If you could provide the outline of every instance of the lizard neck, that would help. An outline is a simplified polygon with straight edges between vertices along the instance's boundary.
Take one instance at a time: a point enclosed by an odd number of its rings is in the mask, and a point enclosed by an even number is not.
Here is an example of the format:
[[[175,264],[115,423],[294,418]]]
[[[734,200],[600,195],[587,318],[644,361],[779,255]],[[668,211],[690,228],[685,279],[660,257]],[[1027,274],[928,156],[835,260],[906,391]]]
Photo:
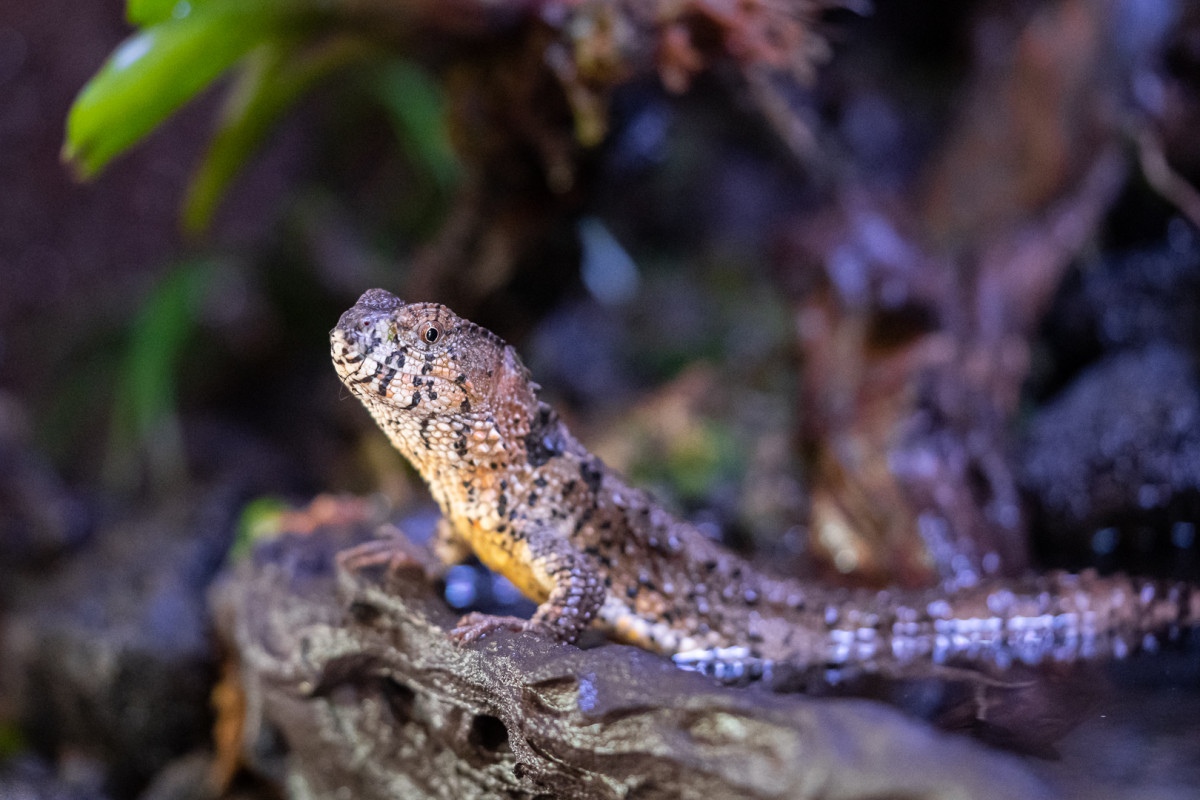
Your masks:
[[[394,445],[403,452],[420,474],[444,514],[461,534],[558,525],[575,516],[576,507],[563,501],[571,486],[570,476],[578,476],[578,461],[591,458],[547,405],[535,402],[522,408],[487,413],[430,417],[412,425],[393,425],[386,428]]]
[[[488,461],[470,457],[445,460],[418,466],[435,500],[456,529],[464,533],[472,530],[489,532],[501,530],[512,522],[512,518],[518,511],[520,497],[526,493],[534,480],[534,470],[523,460],[501,451],[486,454]]]

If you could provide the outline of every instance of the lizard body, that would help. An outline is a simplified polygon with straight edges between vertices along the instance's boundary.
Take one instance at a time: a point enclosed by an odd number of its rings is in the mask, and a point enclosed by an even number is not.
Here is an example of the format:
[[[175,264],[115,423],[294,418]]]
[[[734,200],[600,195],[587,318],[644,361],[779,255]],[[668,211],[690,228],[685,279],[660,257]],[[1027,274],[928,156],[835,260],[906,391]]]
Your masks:
[[[492,333],[433,303],[407,304],[382,289],[367,291],[330,332],[332,354],[337,374],[426,481],[445,517],[438,531],[442,553],[463,555],[467,548],[540,605],[530,621],[473,614],[464,618],[454,635],[468,641],[500,627],[534,630],[569,643],[593,623],[615,638],[672,656],[678,664],[734,677],[778,662],[801,667],[850,665],[882,670],[917,661],[983,660],[999,664],[1118,655],[1141,646],[1150,634],[1176,632],[1200,621],[1200,589],[1121,576],[1050,574],[1015,588],[993,583],[951,593],[835,590],[767,576],[654,503],[648,494],[627,484],[575,439],[554,411],[537,397],[538,388],[514,350]]]

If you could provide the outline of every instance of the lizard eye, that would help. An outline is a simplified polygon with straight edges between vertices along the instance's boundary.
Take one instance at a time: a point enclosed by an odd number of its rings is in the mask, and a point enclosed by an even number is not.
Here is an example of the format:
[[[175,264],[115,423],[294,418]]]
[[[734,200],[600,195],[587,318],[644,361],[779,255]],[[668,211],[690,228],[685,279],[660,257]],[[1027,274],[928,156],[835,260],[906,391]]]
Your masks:
[[[427,343],[431,344],[437,342],[441,337],[443,332],[440,326],[436,323],[431,322],[425,324],[421,331],[421,338]]]

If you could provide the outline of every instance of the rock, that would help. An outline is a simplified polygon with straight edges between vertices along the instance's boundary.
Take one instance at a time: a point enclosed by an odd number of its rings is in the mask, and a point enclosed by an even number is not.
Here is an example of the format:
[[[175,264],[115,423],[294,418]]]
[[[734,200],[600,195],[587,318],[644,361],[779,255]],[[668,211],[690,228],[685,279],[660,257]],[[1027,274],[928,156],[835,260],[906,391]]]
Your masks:
[[[110,800],[101,787],[101,770],[97,764],[88,763],[86,759],[69,759],[57,771],[44,761],[33,756],[23,755],[4,762],[0,767],[0,798],[7,800]]]
[[[29,742],[40,752],[81,754],[105,766],[105,788],[115,797],[132,797],[166,763],[207,743],[211,728],[209,694],[216,668],[204,591],[221,566],[231,542],[241,498],[241,491],[225,488],[185,497],[171,495],[155,508],[99,528],[88,546],[74,553],[47,576],[18,592],[0,630],[0,683]]]
[[[1136,552],[1116,553],[1122,529],[1137,535],[1139,529],[1177,530],[1175,548],[1194,548],[1194,526],[1179,530],[1180,520],[1193,520],[1200,505],[1200,384],[1191,355],[1174,347],[1160,345],[1115,354],[1084,370],[1066,390],[1039,412],[1030,425],[1022,455],[1022,481],[1037,510],[1040,531],[1060,554],[1065,552],[1074,563],[1087,563],[1088,557],[1110,555],[1125,569],[1158,569],[1178,567],[1179,552],[1159,559],[1162,563],[1139,563]]]
[[[31,567],[43,565],[58,556],[82,544],[88,538],[92,525],[90,510],[63,482],[43,455],[33,446],[30,422],[17,400],[4,392],[0,392],[0,603],[11,592],[16,574]]]
[[[221,796],[220,789],[212,777],[212,755],[205,751],[196,751],[172,762],[159,771],[145,791],[140,794],[138,800],[218,800]]]

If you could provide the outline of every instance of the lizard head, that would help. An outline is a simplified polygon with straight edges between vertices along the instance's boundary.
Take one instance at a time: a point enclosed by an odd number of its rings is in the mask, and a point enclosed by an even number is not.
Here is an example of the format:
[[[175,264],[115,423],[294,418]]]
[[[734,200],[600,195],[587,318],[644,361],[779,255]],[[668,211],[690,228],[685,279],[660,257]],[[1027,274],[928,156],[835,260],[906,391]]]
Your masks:
[[[536,408],[535,388],[514,350],[496,335],[435,303],[406,303],[383,289],[370,289],[344,314],[330,334],[333,362],[341,380],[361,400],[392,439],[415,463],[425,456],[431,441],[447,440],[460,458],[469,444],[464,437],[473,434],[495,437],[524,436],[528,428],[529,407]]]

